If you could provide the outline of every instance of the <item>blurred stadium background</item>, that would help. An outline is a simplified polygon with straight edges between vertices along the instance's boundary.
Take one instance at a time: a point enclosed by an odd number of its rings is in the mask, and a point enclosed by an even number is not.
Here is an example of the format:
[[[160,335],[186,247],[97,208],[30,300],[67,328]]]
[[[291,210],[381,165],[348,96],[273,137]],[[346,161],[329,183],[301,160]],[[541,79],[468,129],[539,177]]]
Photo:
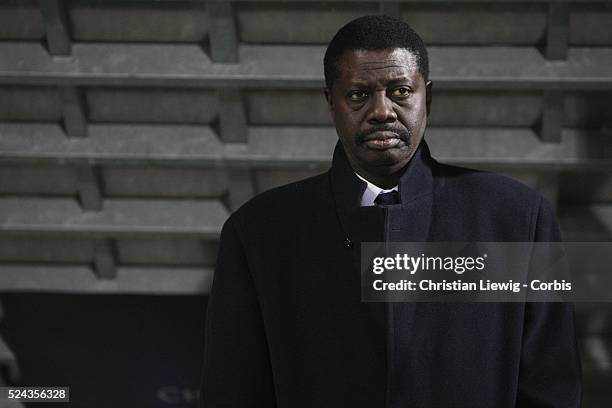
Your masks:
[[[0,367],[0,381],[7,384],[71,386],[71,407],[194,407],[203,343],[203,320],[221,226],[230,212],[255,193],[326,170],[336,138],[323,99],[322,57],[325,45],[340,26],[359,15],[382,12],[403,17],[421,34],[429,48],[434,89],[433,109],[426,137],[434,155],[442,161],[506,173],[543,192],[557,208],[566,241],[609,241],[612,237],[612,1],[512,1],[495,0],[374,2],[370,1],[166,1],[0,0]],[[585,378],[585,408],[612,407],[612,306],[594,303],[576,305]]]

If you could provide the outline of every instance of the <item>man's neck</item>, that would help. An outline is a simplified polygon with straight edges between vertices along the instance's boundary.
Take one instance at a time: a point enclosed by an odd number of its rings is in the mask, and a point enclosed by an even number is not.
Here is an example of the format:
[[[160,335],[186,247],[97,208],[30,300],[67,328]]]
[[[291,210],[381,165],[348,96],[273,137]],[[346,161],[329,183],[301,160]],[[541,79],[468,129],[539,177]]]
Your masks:
[[[404,167],[399,171],[394,173],[382,176],[369,173],[369,172],[354,168],[355,173],[365,180],[369,182],[382,189],[387,190],[391,189],[399,184],[400,177],[404,173],[405,169]]]
[[[398,186],[398,182],[392,185],[386,185],[388,184],[383,185],[376,183],[365,177],[363,175],[356,171],[354,171],[358,178],[359,178],[363,181],[372,185],[381,190],[386,191],[393,189]]]

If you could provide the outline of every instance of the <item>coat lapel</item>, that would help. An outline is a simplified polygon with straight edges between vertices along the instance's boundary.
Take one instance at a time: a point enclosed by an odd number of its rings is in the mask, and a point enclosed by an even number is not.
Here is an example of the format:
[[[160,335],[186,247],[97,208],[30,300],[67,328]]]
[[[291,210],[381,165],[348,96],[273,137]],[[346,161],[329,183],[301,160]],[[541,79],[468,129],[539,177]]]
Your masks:
[[[401,242],[423,242],[429,239],[433,191],[433,183],[432,166],[436,162],[431,158],[427,144],[423,141],[415,153],[399,182],[399,191],[401,199],[401,204],[384,209],[377,207],[361,207],[359,202],[366,187],[365,183],[356,176],[346,157],[342,146],[339,141],[335,148],[330,176],[330,182],[337,212],[342,228],[348,238],[356,245],[362,242],[386,241]]]

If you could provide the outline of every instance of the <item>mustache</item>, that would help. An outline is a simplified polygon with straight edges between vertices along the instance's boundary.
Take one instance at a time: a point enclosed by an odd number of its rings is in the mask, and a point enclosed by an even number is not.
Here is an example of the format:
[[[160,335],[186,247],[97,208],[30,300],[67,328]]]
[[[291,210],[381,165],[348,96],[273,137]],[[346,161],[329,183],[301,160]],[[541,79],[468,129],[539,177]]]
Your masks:
[[[356,136],[356,142],[359,144],[364,143],[369,136],[376,133],[385,132],[390,132],[394,133],[403,141],[407,144],[409,143],[412,135],[412,132],[407,129],[395,127],[387,125],[381,125],[383,126],[378,126],[359,132]]]

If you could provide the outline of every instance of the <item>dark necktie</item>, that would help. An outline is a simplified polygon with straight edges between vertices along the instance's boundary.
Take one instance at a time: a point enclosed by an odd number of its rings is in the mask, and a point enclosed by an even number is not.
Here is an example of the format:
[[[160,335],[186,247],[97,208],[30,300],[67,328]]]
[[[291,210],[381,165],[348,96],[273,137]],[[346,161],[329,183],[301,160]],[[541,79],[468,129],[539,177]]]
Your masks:
[[[389,192],[377,194],[379,195],[375,198],[374,203],[378,206],[386,206],[398,204],[400,203],[398,191],[394,190]]]

